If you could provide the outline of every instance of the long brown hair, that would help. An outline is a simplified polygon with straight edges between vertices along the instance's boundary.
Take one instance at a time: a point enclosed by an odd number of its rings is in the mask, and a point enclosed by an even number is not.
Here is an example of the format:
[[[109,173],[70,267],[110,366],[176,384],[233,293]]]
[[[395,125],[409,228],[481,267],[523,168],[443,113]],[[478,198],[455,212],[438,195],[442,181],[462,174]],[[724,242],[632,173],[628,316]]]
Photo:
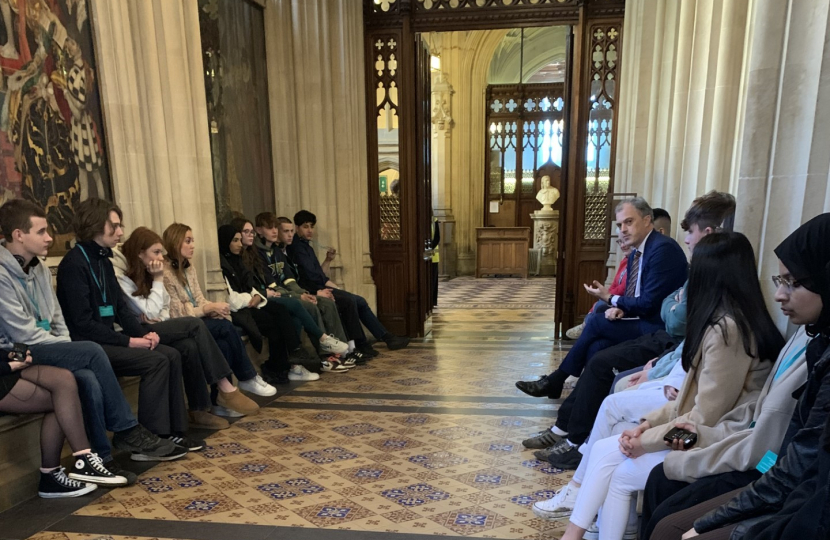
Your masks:
[[[157,233],[146,227],[141,226],[135,229],[127,240],[121,247],[121,251],[127,262],[127,268],[125,275],[134,282],[136,286],[136,290],[132,295],[138,297],[147,297],[151,291],[153,280],[152,275],[147,271],[145,266],[140,258],[140,254],[154,245],[163,243],[162,239]]]
[[[178,223],[173,223],[164,230],[163,237],[163,246],[166,252],[166,257],[170,262],[176,276],[181,285],[185,285],[187,281],[184,271],[186,266],[186,261],[181,254],[181,248],[185,240],[187,233],[193,231],[190,227],[184,224]]]
[[[259,255],[258,255],[256,246],[252,244],[252,245],[243,248],[241,255],[244,266],[261,279],[263,276],[263,272]],[[246,224],[250,224],[253,228],[254,223],[242,217],[237,217],[232,220],[230,224],[235,230],[241,234]]]

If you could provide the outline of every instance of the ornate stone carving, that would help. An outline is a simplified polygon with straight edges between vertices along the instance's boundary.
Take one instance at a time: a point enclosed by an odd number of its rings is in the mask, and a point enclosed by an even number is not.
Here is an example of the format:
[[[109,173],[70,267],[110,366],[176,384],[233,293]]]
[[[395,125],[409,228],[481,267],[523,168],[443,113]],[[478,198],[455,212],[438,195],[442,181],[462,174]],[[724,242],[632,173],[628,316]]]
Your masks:
[[[442,131],[452,129],[454,123],[451,115],[452,97],[455,92],[444,73],[439,73],[433,82],[432,89],[432,124]]]
[[[555,254],[556,250],[556,240],[558,233],[558,223],[554,222],[544,222],[538,225],[536,232],[534,244],[535,247],[541,247],[543,255]]]

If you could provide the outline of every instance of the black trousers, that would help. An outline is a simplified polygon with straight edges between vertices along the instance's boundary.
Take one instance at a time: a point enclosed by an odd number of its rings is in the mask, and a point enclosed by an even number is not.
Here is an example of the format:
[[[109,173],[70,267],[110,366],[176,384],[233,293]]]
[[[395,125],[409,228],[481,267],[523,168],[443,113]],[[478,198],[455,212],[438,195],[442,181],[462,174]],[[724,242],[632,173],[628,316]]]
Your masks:
[[[357,305],[352,295],[346,294],[339,294],[337,289],[332,289],[335,303],[345,331],[346,335],[349,340],[354,340],[356,344],[360,345],[366,342],[366,337],[361,323]]]
[[[611,389],[615,376],[614,370],[620,372],[642,366],[650,360],[675,347],[680,342],[664,331],[658,331],[599,351],[590,358],[574,389],[561,405],[557,417],[556,426],[568,433],[568,440],[577,445],[582,444],[589,436],[602,402]]]
[[[269,349],[269,359],[263,364],[273,371],[280,372],[286,372],[290,369],[289,352],[296,350],[300,345],[300,339],[295,329],[289,310],[284,306],[270,302],[262,309],[248,308],[260,332],[268,339]]]
[[[748,485],[762,475],[758,470],[752,470],[743,472],[737,471],[719,474],[699,479],[693,483],[671,480],[666,477],[662,463],[652,469],[645,488],[643,504],[641,539],[645,540],[649,539],[660,521],[669,516],[688,509],[704,502]]]
[[[180,353],[174,348],[161,344],[154,350],[138,349],[109,345],[102,345],[117,376],[140,376],[138,416],[139,422],[155,434],[164,435],[186,432],[188,426],[187,413],[182,386],[182,362]]]
[[[213,385],[222,378],[230,376],[232,372],[221,350],[205,325],[202,319],[194,317],[171,318],[148,326],[149,330],[158,333],[161,343],[175,348],[181,355],[183,370],[184,387],[190,410],[199,411],[207,411],[212,407],[208,385]]]

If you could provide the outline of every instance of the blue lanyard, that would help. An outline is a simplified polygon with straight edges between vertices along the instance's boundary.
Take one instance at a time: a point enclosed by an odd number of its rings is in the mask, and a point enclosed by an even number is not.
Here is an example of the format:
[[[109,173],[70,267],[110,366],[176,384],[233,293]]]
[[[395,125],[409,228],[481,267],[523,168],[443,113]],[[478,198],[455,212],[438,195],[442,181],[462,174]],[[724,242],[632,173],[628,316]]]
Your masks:
[[[802,347],[802,348],[786,359],[781,363],[774,377],[774,381],[778,379],[782,375],[791,367],[793,363],[805,353],[807,346]]]
[[[84,249],[81,245],[76,245],[81,251],[88,264],[91,273],[93,278],[101,293],[102,299],[105,306],[107,303],[106,282],[103,264],[103,261],[99,261],[99,270],[101,274],[101,279],[100,281],[93,268],[92,267],[90,260]],[[103,281],[104,286],[101,285]]]
[[[193,307],[195,308],[199,306],[198,305],[193,294],[191,289],[189,285],[189,281],[186,274],[184,275],[186,281],[185,290]]]
[[[23,279],[18,277],[18,279],[27,296],[33,305],[35,311],[37,322],[42,320],[40,309],[36,299],[37,291],[37,284],[36,280],[33,281],[34,293],[30,293],[29,289],[27,285],[27,281]]]

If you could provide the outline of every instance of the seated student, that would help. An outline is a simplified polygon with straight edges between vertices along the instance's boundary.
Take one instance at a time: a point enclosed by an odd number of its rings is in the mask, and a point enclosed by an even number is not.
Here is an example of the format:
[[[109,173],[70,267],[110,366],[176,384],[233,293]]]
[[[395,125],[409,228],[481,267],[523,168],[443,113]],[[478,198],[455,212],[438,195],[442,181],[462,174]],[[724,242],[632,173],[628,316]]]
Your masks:
[[[524,442],[525,446],[536,447],[552,442],[543,454],[548,461],[557,468],[572,469],[579,464],[583,456],[578,447],[587,439],[604,396],[613,388],[614,374],[646,363],[650,360],[677,346],[685,336],[686,314],[685,285],[662,301],[661,316],[666,328],[600,351],[591,358],[573,390],[560,407],[555,424],[549,432]],[[691,255],[698,241],[704,236],[716,230],[726,221],[731,227],[731,217],[734,213],[735,201],[731,195],[714,191],[696,199],[685,215],[682,226],[688,233],[685,240]]]
[[[747,238],[739,233],[714,233],[701,239],[694,251],[689,279],[687,335],[682,356],[682,366],[688,373],[675,401],[647,414],[638,427],[624,431],[621,437],[612,436],[595,442],[591,450],[583,484],[580,490],[563,540],[580,540],[602,507],[602,521],[598,525],[603,539],[620,539],[637,526],[635,493],[644,487],[648,472],[670,454],[663,437],[678,423],[712,427],[729,411],[756,397],[771,369],[770,359],[776,357],[784,342],[766,310],[757,276],[754,254]],[[703,449],[715,442],[706,438],[701,430],[695,446]],[[679,441],[675,440],[671,448],[677,450]]]
[[[184,224],[172,223],[163,233],[163,246],[166,252],[166,260],[163,273],[163,282],[170,299],[169,310],[171,318],[186,317],[194,317],[201,318],[216,342],[239,382],[239,388],[253,394],[267,397],[276,395],[277,389],[265,382],[255,369],[246,351],[244,343],[231,321],[230,306],[225,302],[210,302],[203,296],[196,271],[191,261],[195,253],[195,240],[191,228]],[[228,394],[218,394],[217,403],[224,408],[233,411],[231,403],[227,401]]]
[[[622,201],[616,208],[616,217],[622,241],[631,246],[634,251],[629,257],[625,296],[611,295],[606,287],[595,281],[593,287],[585,286],[588,292],[604,302],[603,309],[597,309],[595,315],[589,318],[582,334],[559,366],[554,372],[535,381],[517,381],[517,388],[534,397],[548,396],[553,399],[560,398],[565,380],[571,375],[579,377],[588,360],[598,352],[609,347],[662,329],[664,325],[660,317],[660,311],[663,299],[683,285],[687,275],[687,262],[682,250],[673,239],[653,232],[652,209],[644,199],[638,197]]]
[[[631,247],[624,243],[618,238],[615,243],[620,247],[622,255],[618,263],[616,273],[609,287],[609,293],[613,295],[623,295],[625,291],[627,271],[628,256],[631,251]],[[578,339],[584,329],[585,321],[566,331],[565,336],[566,339],[574,340]],[[594,313],[595,307],[592,307],[588,314],[586,319]]]
[[[319,307],[310,301],[315,299],[309,295],[284,294],[277,286],[274,276],[275,268],[266,267],[261,260],[251,235],[243,235],[242,239],[244,249],[242,262],[254,277],[256,287],[261,296],[266,297],[270,303],[280,304],[289,309],[298,333],[305,330],[310,340],[322,359],[321,366],[322,371],[346,371],[355,366],[355,359],[345,356],[349,348],[347,344],[336,336],[325,332],[325,328],[317,323],[322,320],[321,311],[327,308],[323,306]],[[288,375],[294,380],[316,380],[316,374],[309,373],[301,364],[304,357],[304,350],[298,347],[293,353],[297,361]],[[262,220],[268,213],[261,213],[257,217]],[[242,229],[252,225],[245,221]],[[270,251],[276,251],[273,246]],[[285,377],[282,372],[279,377]]]
[[[241,260],[246,270],[251,273],[256,291],[264,297],[275,296],[274,293],[299,300],[301,305],[318,325],[321,330],[327,332],[340,341],[345,342],[345,336],[340,333],[328,330],[329,326],[324,325],[323,306],[318,309],[316,298],[309,295],[295,295],[277,285],[273,280],[271,269],[267,268],[261,258],[256,245],[254,224],[243,217],[233,218],[231,224],[241,236],[242,243]],[[320,375],[307,369],[304,364],[310,361],[312,366],[321,361],[319,357],[310,355],[301,345],[293,350],[289,350],[289,360],[290,368],[287,375],[288,381],[312,381],[319,380]],[[280,381],[286,377],[284,373],[272,371],[267,361],[261,367],[263,376]],[[261,213],[257,217],[267,214],[274,215],[269,213]],[[338,317],[335,309],[334,316]],[[293,320],[291,325],[296,326]]]
[[[70,371],[50,366],[33,366],[30,352],[26,351],[24,356],[3,350],[0,362],[0,413],[27,414],[44,413],[40,437],[41,449],[41,472],[38,493],[41,498],[61,498],[82,496],[95,490],[98,484],[108,486],[125,485],[128,479],[115,475],[106,468],[98,455],[92,452],[84,429],[77,385]],[[65,438],[68,438],[70,447],[76,460],[72,472],[67,475],[59,464]]]
[[[653,208],[653,218],[654,230],[662,235],[671,237],[672,233],[672,223],[670,214],[665,210],[661,208]]]
[[[607,396],[603,401],[595,420],[589,437],[580,449],[586,458],[581,460],[571,480],[550,499],[534,503],[532,509],[535,515],[545,520],[558,520],[571,515],[588,467],[588,458],[595,443],[613,435],[620,435],[623,431],[636,427],[641,417],[675,400],[686,376],[682,363],[683,343],[678,348],[668,353],[659,360],[659,364],[668,366],[669,370],[665,376],[644,383],[635,388],[629,388],[624,391]]]
[[[300,275],[300,285],[307,290],[317,292],[318,296],[331,297],[338,303],[343,300],[355,302],[360,320],[377,339],[384,341],[390,350],[405,348],[409,343],[409,338],[394,335],[387,331],[373,312],[364,298],[341,289],[328,278],[329,267],[336,254],[333,250],[327,251],[326,258],[322,264],[318,261],[314,248],[309,244],[314,236],[314,230],[316,223],[316,216],[309,211],[301,210],[294,215],[294,222],[296,233],[292,243],[287,246],[287,252],[298,268]]]
[[[268,338],[269,358],[262,366],[263,372],[267,371],[274,374],[274,379],[283,384],[289,382],[288,376],[291,366],[289,359],[289,352],[300,348],[300,337],[294,326],[289,309],[284,305],[268,301],[265,295],[255,290],[253,274],[244,266],[241,254],[243,249],[241,235],[232,225],[222,225],[218,231],[218,240],[220,249],[221,267],[228,287],[229,299],[234,323],[246,330],[256,349],[261,351],[263,335]]]
[[[293,239],[293,225],[287,218],[277,217],[273,213],[265,212],[256,215],[256,237],[246,238],[243,232],[243,244],[245,251],[243,259],[254,274],[259,289],[271,298],[277,297],[297,298],[322,329],[342,342],[349,342],[338,312],[338,307],[332,299],[317,296],[299,286],[297,268],[286,255],[284,239],[287,235],[284,223],[290,224],[290,238]],[[372,349],[364,354],[354,354],[354,343],[348,343],[347,354],[343,359],[352,359],[357,364],[364,364],[370,358],[376,356],[377,352]]]
[[[183,437],[187,429],[187,413],[181,388],[182,370],[180,354],[175,349],[160,344],[158,335],[144,328],[131,310],[118,284],[110,259],[112,251],[123,235],[121,210],[110,202],[90,197],[76,208],[73,225],[77,241],[76,246],[65,255],[58,267],[57,282],[57,297],[64,314],[71,338],[75,341],[93,341],[102,346],[117,376],[140,376],[138,416],[140,423],[154,433],[174,441]],[[161,460],[176,459],[183,456],[189,448],[202,447],[201,441],[187,441],[187,448],[176,445],[170,453],[154,459]],[[132,460],[145,460],[145,454],[132,454]],[[121,332],[115,329],[115,323],[121,327]]]
[[[113,445],[122,450],[143,454],[143,460],[148,461],[154,456],[165,456],[174,450],[173,443],[159,438],[141,426],[131,411],[106,355],[99,345],[91,342],[72,342],[58,302],[52,287],[51,271],[40,263],[39,257],[46,257],[51,241],[45,211],[34,203],[16,198],[0,207],[0,230],[4,231],[6,247],[0,247],[0,324],[0,347],[10,346],[15,343],[27,344],[35,356],[35,363],[61,367],[72,371],[80,390],[84,408],[84,422],[95,451],[109,470],[134,484],[136,477],[113,460],[107,432],[113,431]]]
[[[781,275],[773,278],[777,287],[776,296],[785,314],[798,317],[806,326],[806,333],[814,337],[806,349],[807,382],[795,393],[798,400],[779,451],[772,440],[766,448],[771,452],[759,466],[765,468],[774,463],[762,476],[744,488],[740,488],[664,518],[653,531],[652,538],[677,538],[693,525],[683,538],[698,536],[702,539],[729,538],[737,540],[763,538],[784,538],[784,532],[806,501],[822,495],[819,490],[827,487],[816,481],[818,470],[817,456],[819,451],[822,428],[830,417],[830,275],[830,214],[822,214],[801,226],[775,249]],[[812,519],[817,521],[819,517],[813,514]]]
[[[184,385],[189,407],[190,426],[208,429],[225,429],[229,427],[228,421],[211,413],[212,403],[208,385],[217,387],[217,404],[220,400],[223,407],[240,415],[256,415],[260,407],[252,400],[237,390],[229,379],[232,371],[216,342],[201,319],[193,317],[170,318],[169,308],[170,298],[163,284],[164,256],[161,236],[146,227],[137,227],[124,244],[114,250],[113,265],[120,286],[126,297],[133,312],[143,320],[147,326],[159,335],[161,343],[173,347],[181,353],[184,369]]]

